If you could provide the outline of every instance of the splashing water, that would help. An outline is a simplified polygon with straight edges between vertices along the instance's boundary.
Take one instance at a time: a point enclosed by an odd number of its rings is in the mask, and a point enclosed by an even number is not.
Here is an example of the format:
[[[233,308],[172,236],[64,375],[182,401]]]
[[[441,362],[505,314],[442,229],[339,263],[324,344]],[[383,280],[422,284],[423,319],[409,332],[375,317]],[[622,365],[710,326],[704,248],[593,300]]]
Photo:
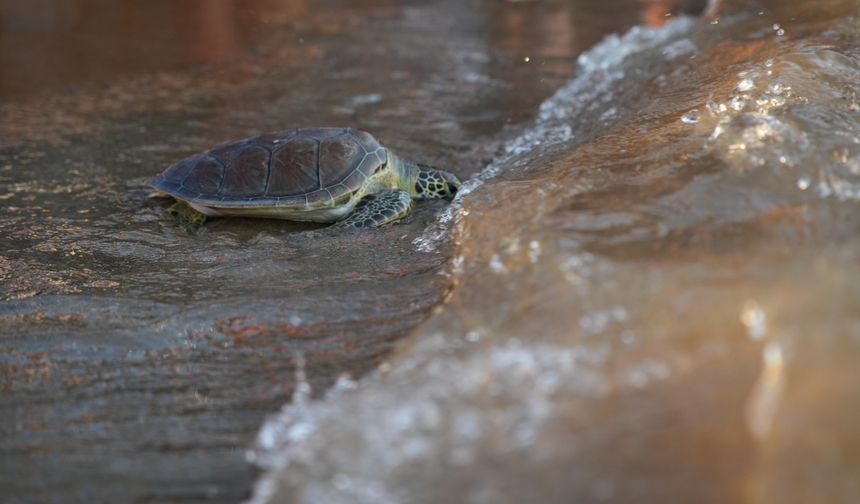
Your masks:
[[[542,105],[533,127],[507,145],[503,154],[466,185],[441,221],[413,243],[428,252],[450,232],[457,238],[456,287],[447,305],[375,374],[322,401],[287,407],[265,425],[253,455],[265,470],[252,502],[368,502],[683,501],[802,502],[813,495],[847,503],[856,493],[856,449],[833,455],[825,446],[856,442],[857,408],[843,400],[860,390],[857,275],[860,118],[851,108],[850,88],[860,81],[860,54],[849,41],[856,19],[832,18],[826,29],[794,21],[791,40],[762,38],[768,23],[759,16],[725,16],[718,25],[678,18],[660,29],[637,29],[605,41],[580,58],[574,78]],[[300,424],[310,429],[300,440],[272,434]],[[812,414],[818,425],[798,420]]]

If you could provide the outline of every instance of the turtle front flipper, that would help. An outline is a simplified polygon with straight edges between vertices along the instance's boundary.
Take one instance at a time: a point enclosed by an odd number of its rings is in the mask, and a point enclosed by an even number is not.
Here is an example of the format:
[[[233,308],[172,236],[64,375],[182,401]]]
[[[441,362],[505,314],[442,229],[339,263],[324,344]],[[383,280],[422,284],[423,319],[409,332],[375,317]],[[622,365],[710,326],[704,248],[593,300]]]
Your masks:
[[[406,191],[400,190],[392,190],[379,193],[366,195],[355,207],[353,212],[345,219],[337,223],[335,227],[356,228],[367,228],[378,227],[401,219],[409,214],[412,209],[412,199]]]

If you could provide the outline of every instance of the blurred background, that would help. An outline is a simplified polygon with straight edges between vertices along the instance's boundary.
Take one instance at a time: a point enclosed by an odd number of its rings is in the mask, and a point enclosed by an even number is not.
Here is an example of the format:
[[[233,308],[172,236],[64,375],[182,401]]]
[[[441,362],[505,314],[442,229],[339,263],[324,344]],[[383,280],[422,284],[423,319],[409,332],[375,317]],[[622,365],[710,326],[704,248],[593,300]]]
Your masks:
[[[147,2],[99,0],[35,0],[31,2],[4,0],[0,5],[0,64],[3,68],[0,92],[5,98],[92,81],[104,80],[119,76],[222,60],[234,57],[246,50],[265,33],[267,23],[300,20],[308,11],[310,2],[302,0],[279,1],[275,0],[193,0],[178,2],[163,0]]]
[[[216,62],[235,57],[271,35],[281,26],[320,19],[330,12],[347,11],[360,16],[364,8],[368,11],[421,3],[416,1],[376,0],[341,1],[331,0],[186,0],[179,2],[164,0],[145,2],[106,0],[1,0],[0,5],[0,95],[10,97],[92,81],[111,79],[118,76],[179,67],[188,64]],[[704,9],[707,0],[615,0],[603,2],[584,1],[488,0],[481,6],[500,18],[492,24],[497,35],[508,39],[501,44],[515,44],[517,38],[528,40],[531,49],[537,38],[545,39],[547,44],[566,49],[574,43],[587,47],[608,31],[616,31],[641,20],[653,25],[665,22],[667,13],[696,14]],[[577,23],[573,18],[588,17],[593,23]]]

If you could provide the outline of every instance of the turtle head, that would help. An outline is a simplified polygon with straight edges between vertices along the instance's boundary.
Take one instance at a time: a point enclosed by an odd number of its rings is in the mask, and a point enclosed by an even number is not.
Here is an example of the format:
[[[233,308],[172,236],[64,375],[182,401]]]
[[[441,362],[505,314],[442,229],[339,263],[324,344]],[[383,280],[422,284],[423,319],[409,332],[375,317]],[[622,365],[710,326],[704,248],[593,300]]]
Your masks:
[[[415,197],[419,199],[452,199],[461,186],[461,182],[457,176],[449,172],[435,169],[426,165],[418,164],[419,169],[417,178],[414,184]]]

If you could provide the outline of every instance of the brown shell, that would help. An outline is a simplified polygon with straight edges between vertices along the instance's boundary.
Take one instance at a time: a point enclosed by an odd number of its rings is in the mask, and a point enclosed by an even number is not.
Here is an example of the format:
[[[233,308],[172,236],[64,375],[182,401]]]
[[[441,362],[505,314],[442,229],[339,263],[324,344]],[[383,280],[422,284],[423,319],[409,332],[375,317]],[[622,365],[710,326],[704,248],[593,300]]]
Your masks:
[[[387,162],[387,152],[371,134],[359,130],[339,128],[302,128],[260,135],[220,145],[208,151],[179,161],[151,180],[149,184],[158,190],[183,200],[215,207],[273,207],[333,204],[359,189],[364,182]]]

